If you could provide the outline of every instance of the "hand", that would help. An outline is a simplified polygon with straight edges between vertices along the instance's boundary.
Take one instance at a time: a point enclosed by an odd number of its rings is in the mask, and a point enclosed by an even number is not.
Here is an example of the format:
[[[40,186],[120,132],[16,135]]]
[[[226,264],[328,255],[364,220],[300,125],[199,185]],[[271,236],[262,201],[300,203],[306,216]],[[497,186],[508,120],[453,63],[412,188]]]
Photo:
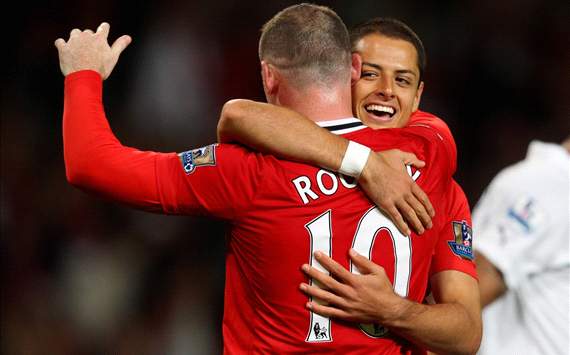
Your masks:
[[[415,231],[419,234],[432,227],[431,218],[436,214],[427,196],[406,172],[406,165],[411,165],[420,168],[426,164],[413,154],[394,149],[386,151],[371,153],[359,180],[359,184],[368,197],[382,210],[387,213],[398,228],[405,235],[410,235],[410,230],[407,223],[411,224]]]
[[[323,286],[323,289],[315,285],[301,284],[300,289],[310,296],[326,302],[324,305],[314,301],[307,302],[307,308],[321,315],[358,323],[382,323],[397,317],[398,312],[402,305],[402,298],[396,295],[383,267],[376,264],[351,249],[349,252],[353,265],[357,267],[361,274],[354,274],[332,259],[321,252],[315,252],[315,258],[324,268],[330,272],[330,276],[306,264],[302,266],[302,270],[317,283]]]
[[[104,22],[100,25],[95,33],[89,29],[82,31],[78,29],[73,29],[67,42],[60,37],[55,41],[55,45],[58,51],[60,64],[60,68],[64,76],[77,71],[84,70],[93,70],[98,72],[104,80],[108,78],[116,64],[121,53],[132,41],[131,36],[125,35],[119,37],[110,48],[107,40],[110,28],[109,24]]]

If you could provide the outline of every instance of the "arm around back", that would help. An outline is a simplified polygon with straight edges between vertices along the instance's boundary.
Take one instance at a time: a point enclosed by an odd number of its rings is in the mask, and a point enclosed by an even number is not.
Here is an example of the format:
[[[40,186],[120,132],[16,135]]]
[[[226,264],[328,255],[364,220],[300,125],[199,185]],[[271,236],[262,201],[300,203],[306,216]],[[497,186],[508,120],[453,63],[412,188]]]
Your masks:
[[[275,155],[279,157],[322,167],[329,170],[338,171],[342,164],[350,141],[340,136],[332,134],[300,114],[284,107],[242,99],[229,101],[224,105],[218,125],[218,140],[223,143],[239,142],[259,151]],[[424,227],[431,228],[431,216],[435,215],[428,197],[405,173],[404,164],[424,166],[414,155],[397,151],[400,155],[394,155],[395,150],[370,154],[360,177],[360,185],[374,203],[389,214],[400,230],[407,235],[411,234],[407,224],[411,224],[418,233],[423,233]]]
[[[335,171],[339,169],[349,141],[342,137],[331,134],[325,129],[320,127],[299,113],[281,106],[241,99],[230,100],[224,105],[218,125],[218,140],[223,143],[239,142],[262,152],[276,155],[283,158],[319,166]]]

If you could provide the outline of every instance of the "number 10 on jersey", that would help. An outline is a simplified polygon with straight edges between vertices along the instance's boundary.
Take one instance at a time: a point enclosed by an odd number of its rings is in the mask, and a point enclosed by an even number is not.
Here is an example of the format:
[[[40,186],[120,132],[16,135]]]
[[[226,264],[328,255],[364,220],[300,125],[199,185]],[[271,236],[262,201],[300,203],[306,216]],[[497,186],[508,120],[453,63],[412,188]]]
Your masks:
[[[386,230],[392,241],[395,264],[394,269],[394,290],[399,296],[407,297],[411,268],[411,256],[412,250],[410,238],[400,233],[392,221],[383,214],[375,207],[368,210],[359,220],[352,244],[352,248],[358,253],[371,259],[374,242],[377,236],[382,230]],[[313,255],[315,251],[320,251],[332,258],[332,211],[328,210],[305,225],[310,237],[310,256],[309,261],[310,265],[318,270],[328,274],[327,270],[320,265]],[[306,342],[332,342],[331,319],[310,311],[310,324]],[[386,334],[386,330],[376,324],[361,324],[360,329],[370,337],[380,337]],[[360,274],[357,268],[350,263],[350,271],[356,274]],[[310,284],[320,287],[319,283],[311,278]],[[312,301],[323,305],[322,301],[311,297]]]

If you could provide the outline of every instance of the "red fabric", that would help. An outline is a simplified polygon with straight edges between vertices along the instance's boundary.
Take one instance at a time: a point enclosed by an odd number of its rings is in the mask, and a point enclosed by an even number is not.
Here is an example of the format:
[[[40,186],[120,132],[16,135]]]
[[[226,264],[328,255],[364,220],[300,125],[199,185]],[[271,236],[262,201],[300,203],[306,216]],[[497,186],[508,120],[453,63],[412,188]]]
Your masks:
[[[436,213],[444,213],[447,220],[444,224],[439,237],[439,241],[432,260],[431,273],[432,275],[438,272],[448,270],[454,270],[463,272],[470,275],[476,279],[478,278],[475,264],[473,260],[466,259],[454,254],[448,243],[455,240],[455,235],[453,227],[453,222],[459,222],[466,221],[469,226],[472,226],[471,214],[469,204],[466,195],[458,183],[453,180],[446,195],[447,204],[443,211],[436,211]],[[412,116],[409,123],[410,126],[421,125],[432,127],[442,139],[450,143],[444,145],[451,162],[451,174],[455,173],[457,156],[456,144],[452,134],[446,123],[438,117],[429,113],[421,111],[416,111]],[[441,206],[435,206],[435,208],[441,208]]]
[[[315,167],[280,160],[231,145],[215,146],[216,165],[198,166],[192,173],[187,174],[178,155],[144,152],[122,146],[112,134],[103,111],[101,78],[94,72],[84,71],[69,75],[66,79],[64,121],[64,148],[67,173],[71,182],[79,187],[146,210],[177,214],[207,214],[230,220],[232,225],[226,262],[225,303],[223,329],[225,352],[230,354],[263,353],[409,354],[422,351],[395,337],[373,338],[365,334],[356,325],[332,320],[330,327],[332,342],[306,343],[307,336],[313,331],[310,314],[304,306],[308,298],[298,290],[298,284],[307,281],[299,267],[310,260],[312,240],[329,240],[333,258],[348,268],[348,251],[368,216],[374,213],[372,203],[356,188],[347,188],[336,175],[331,176]],[[428,164],[421,170],[417,182],[426,192],[435,206],[443,205],[453,166],[449,163],[450,141],[439,137],[434,128],[419,125],[405,129],[361,130],[345,136],[377,150],[395,148],[413,152]],[[409,299],[422,303],[431,267],[431,257],[438,243],[437,231],[445,224],[444,213],[439,213],[434,221],[436,226],[422,236],[412,235],[406,242],[411,249],[410,263],[411,274],[405,291]],[[395,227],[383,222],[378,231],[374,230],[369,256],[373,261],[383,266],[393,282],[396,258],[391,234],[397,234]],[[305,205],[294,183],[301,178],[310,182],[313,195]],[[314,221],[327,222],[324,228],[315,228]]]
[[[166,154],[151,152],[144,152],[122,146],[112,133],[104,113],[102,101],[102,80],[98,73],[93,71],[81,71],[66,76],[65,83],[63,130],[64,154],[67,178],[73,184],[83,189],[96,193],[105,197],[132,205],[142,209],[157,212],[161,210],[161,203],[157,188],[155,171],[156,159],[169,159],[177,156],[173,154]]]
[[[457,151],[455,139],[446,123],[440,118],[430,113],[418,110],[413,113],[408,123],[408,127],[419,126],[425,126],[429,127],[435,131],[437,136],[443,141],[445,142],[444,147],[449,158],[450,167],[452,176],[455,172],[457,167]]]
[[[455,234],[453,226],[454,221],[460,223],[464,221],[471,227],[472,223],[470,209],[465,194],[459,185],[454,181],[452,181],[450,192],[447,196],[447,205],[446,216],[447,222],[443,226],[435,253],[433,257],[431,269],[431,275],[435,274],[441,271],[452,270],[460,271],[469,275],[478,280],[476,268],[474,261],[460,257],[453,252],[448,242],[455,241]]]

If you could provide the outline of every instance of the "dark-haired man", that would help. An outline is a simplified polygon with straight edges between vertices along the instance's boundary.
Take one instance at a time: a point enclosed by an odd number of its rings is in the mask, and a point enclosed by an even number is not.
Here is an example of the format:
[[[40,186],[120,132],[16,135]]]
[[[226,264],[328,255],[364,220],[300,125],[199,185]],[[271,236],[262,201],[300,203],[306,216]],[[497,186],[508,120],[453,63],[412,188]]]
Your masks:
[[[305,265],[308,274],[326,286],[327,291],[305,284],[300,287],[311,296],[319,297],[329,302],[329,306],[308,302],[310,309],[320,314],[345,320],[372,323],[391,315],[395,318],[382,324],[388,328],[433,351],[446,352],[472,353],[476,351],[481,338],[481,321],[477,284],[471,242],[471,217],[466,197],[459,185],[453,181],[447,192],[446,204],[435,205],[437,214],[446,219],[439,231],[438,244],[431,262],[430,285],[438,305],[430,306],[415,304],[394,313],[392,300],[398,294],[390,287],[394,282],[394,275],[364,257],[355,254],[351,260],[366,270],[364,275],[353,275],[332,259],[320,254],[315,257],[337,280]],[[409,27],[397,20],[378,18],[359,25],[351,31],[352,50],[361,56],[363,61],[361,77],[353,86],[353,112],[368,126],[374,128],[408,128],[389,130],[395,134],[415,126],[431,127],[442,139],[453,143],[444,146],[451,149],[441,159],[451,159],[451,175],[455,170],[456,151],[452,135],[445,123],[433,115],[418,111],[424,84],[422,80],[426,60],[423,46],[419,38]],[[232,101],[226,105],[218,128],[221,141],[239,141],[274,154],[282,154],[291,159],[310,162],[335,170],[336,166],[328,162],[337,154],[343,155],[342,149],[337,149],[342,138],[323,131],[291,110],[249,101]],[[401,322],[408,314],[418,318],[416,323]]]

